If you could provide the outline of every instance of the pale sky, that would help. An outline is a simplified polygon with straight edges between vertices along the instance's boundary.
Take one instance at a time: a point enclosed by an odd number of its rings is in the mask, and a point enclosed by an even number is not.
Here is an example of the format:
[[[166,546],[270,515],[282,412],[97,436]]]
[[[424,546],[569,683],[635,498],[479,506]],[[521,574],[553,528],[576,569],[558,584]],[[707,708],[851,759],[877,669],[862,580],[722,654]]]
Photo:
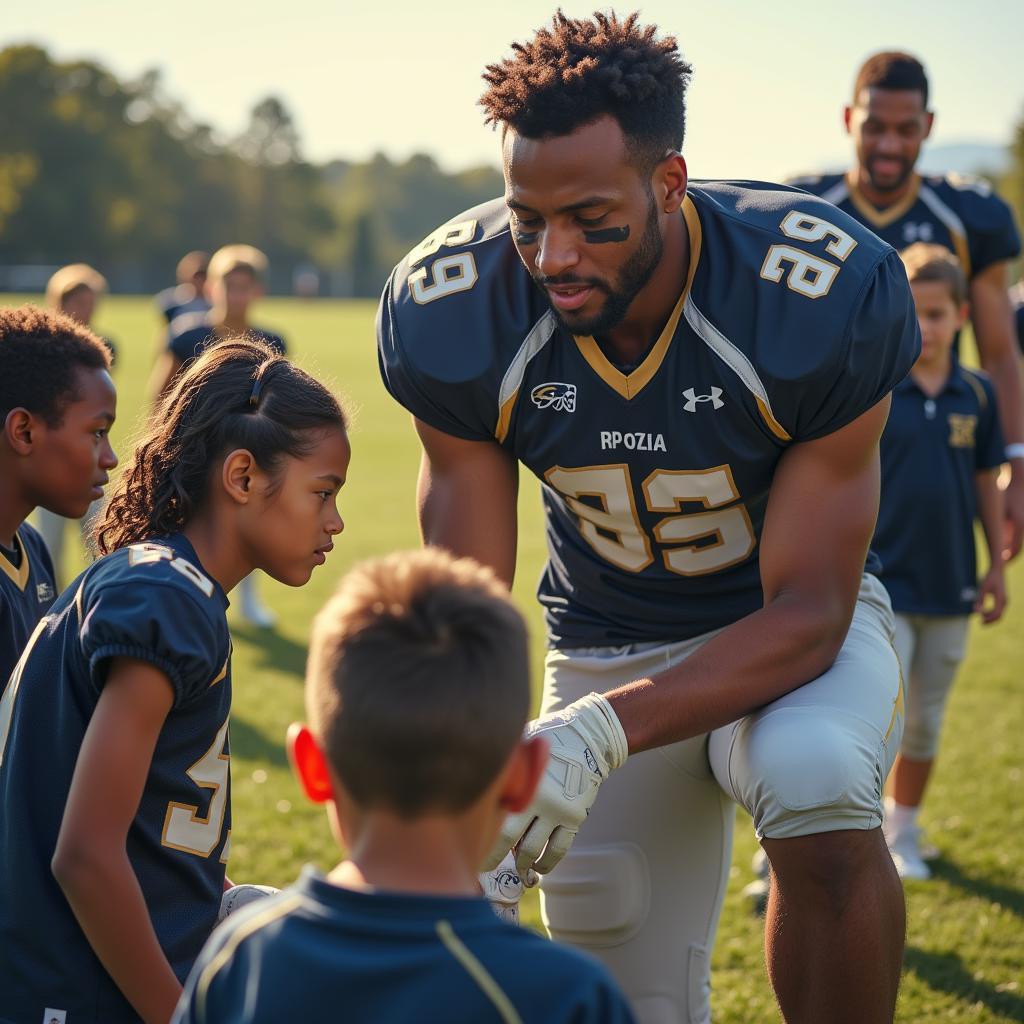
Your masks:
[[[239,131],[255,101],[271,93],[283,97],[298,123],[307,157],[318,161],[337,156],[362,159],[379,150],[399,159],[417,151],[433,153],[447,169],[498,161],[498,137],[483,126],[478,100],[483,66],[506,55],[511,41],[525,38],[550,17],[558,0],[523,0],[494,6],[462,0],[307,0],[224,3],[177,0],[152,6],[133,0],[51,0],[46,4],[8,3],[0,28],[0,46],[30,40],[44,45],[59,58],[95,58],[125,77],[159,66],[167,89],[196,118],[227,134]],[[675,36],[695,68],[684,149],[692,176],[778,179],[792,173],[845,164],[849,153],[840,118],[857,66],[871,51],[902,47],[920,56],[929,70],[937,119],[933,142],[1009,142],[1012,124],[1024,113],[1024,3],[1014,0],[968,3],[943,0],[862,0],[857,4],[795,0],[682,3],[677,0],[647,0],[641,15]],[[589,13],[597,4],[566,0],[563,8],[573,17]]]

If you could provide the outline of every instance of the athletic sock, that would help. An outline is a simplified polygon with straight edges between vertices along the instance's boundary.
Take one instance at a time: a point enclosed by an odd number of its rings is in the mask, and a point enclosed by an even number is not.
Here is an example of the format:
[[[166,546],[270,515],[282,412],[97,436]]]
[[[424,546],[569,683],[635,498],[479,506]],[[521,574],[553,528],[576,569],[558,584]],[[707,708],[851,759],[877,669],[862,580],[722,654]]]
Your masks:
[[[890,798],[886,798],[885,803],[886,832],[891,836],[905,834],[917,827],[918,807],[899,804]]]

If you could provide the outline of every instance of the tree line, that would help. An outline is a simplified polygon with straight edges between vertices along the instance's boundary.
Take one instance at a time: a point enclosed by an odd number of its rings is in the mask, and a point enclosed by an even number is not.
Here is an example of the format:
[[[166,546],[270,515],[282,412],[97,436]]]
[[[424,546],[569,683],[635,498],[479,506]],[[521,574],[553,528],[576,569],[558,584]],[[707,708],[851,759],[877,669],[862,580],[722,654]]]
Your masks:
[[[449,175],[425,154],[397,163],[380,154],[367,162],[333,161],[317,166],[304,159],[294,121],[282,100],[269,95],[254,106],[245,129],[238,137],[220,141],[209,127],[192,119],[182,105],[166,94],[158,70],[125,82],[95,61],[57,61],[37,45],[19,45],[0,50],[0,265],[45,267],[77,261],[91,263],[107,275],[116,290],[151,291],[166,284],[180,255],[191,249],[214,249],[227,242],[244,241],[264,249],[270,261],[272,289],[289,292],[293,270],[307,266],[320,270],[323,292],[376,297],[391,267],[430,230],[456,212],[501,193],[500,172],[487,166]]]

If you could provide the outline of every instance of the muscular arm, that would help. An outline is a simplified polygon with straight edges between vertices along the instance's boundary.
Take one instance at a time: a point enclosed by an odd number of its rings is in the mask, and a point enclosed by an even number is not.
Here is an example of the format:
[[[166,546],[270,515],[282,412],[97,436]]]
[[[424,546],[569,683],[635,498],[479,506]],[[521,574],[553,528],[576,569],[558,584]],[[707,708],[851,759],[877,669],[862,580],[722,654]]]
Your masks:
[[[126,837],[140,802],[156,742],[173,701],[173,691],[167,676],[146,662],[117,657],[112,665],[80,750],[51,868],[92,948],[121,991],[147,1024],[167,1024],[182,989],[164,954],[151,923],[145,899],[126,851]]]
[[[456,438],[417,420],[416,425],[423,447],[418,489],[418,508],[421,534],[425,543],[443,547],[460,556],[469,556],[490,567],[510,588],[514,577],[517,547],[517,517],[518,465],[497,443]]]
[[[1021,384],[1021,362],[1014,336],[1013,316],[1007,288],[1007,264],[1001,261],[976,274],[970,285],[970,308],[981,364],[992,379],[997,395],[1003,435],[1008,445],[1024,441],[1024,402]],[[1006,495],[1006,515],[1010,531],[1006,545],[1012,558],[1020,552],[1024,530],[1024,458],[1011,461],[1012,475]]]
[[[878,441],[888,415],[889,397],[840,430],[821,439],[793,446],[781,459],[773,480],[760,543],[760,564],[765,606],[731,625],[679,665],[653,678],[639,679],[606,695],[622,724],[631,754],[720,728],[818,676],[832,664],[846,637],[877,515],[879,495]]]

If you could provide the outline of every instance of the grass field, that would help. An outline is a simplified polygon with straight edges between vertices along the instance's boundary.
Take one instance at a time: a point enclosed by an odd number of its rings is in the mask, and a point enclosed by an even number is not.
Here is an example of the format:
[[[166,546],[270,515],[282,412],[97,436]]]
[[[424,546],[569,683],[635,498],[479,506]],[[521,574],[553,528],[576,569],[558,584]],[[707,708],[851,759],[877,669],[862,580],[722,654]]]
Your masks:
[[[346,395],[353,414],[353,462],[340,505],[346,528],[331,559],[306,588],[294,591],[264,579],[262,592],[281,617],[277,631],[263,634],[234,621],[233,830],[230,876],[236,881],[287,884],[307,861],[328,869],[337,859],[322,812],[307,805],[290,776],[282,744],[286,724],[302,715],[302,679],[309,623],[346,568],[362,558],[419,543],[412,504],[418,452],[407,416],[387,397],[376,372],[372,303],[279,301],[265,302],[257,320],[285,333],[300,364],[329,380]],[[974,631],[969,657],[952,699],[941,757],[923,818],[942,854],[933,882],[908,884],[908,941],[898,1018],[903,1021],[1024,1021],[1024,661],[1024,562],[1021,558],[1010,573],[1011,605],[1006,621],[992,629]],[[740,899],[755,846],[748,819],[740,813],[730,886],[714,956],[714,1010],[718,1024],[777,1020],[777,1013],[763,967],[760,924]],[[119,344],[120,417],[112,435],[115,447],[125,459],[140,415],[157,325],[154,309],[144,300],[110,298],[96,324]],[[532,592],[543,561],[543,529],[537,486],[524,476],[521,501],[521,537],[516,597],[532,625],[536,683],[542,660],[542,621]],[[81,555],[74,549],[65,573],[77,571]],[[536,904],[531,899],[526,916],[536,924]]]

